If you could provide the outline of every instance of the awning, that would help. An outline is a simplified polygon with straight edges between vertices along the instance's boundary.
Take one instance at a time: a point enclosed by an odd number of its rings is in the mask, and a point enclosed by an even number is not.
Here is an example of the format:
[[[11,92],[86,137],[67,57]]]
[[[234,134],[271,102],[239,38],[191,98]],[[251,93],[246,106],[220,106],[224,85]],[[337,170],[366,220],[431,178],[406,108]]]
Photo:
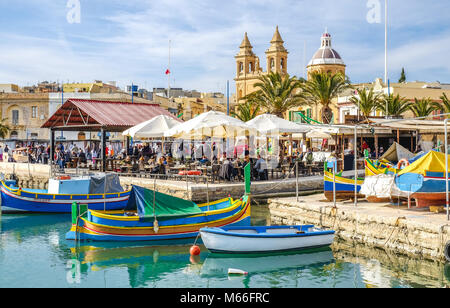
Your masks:
[[[42,126],[42,128],[70,131],[98,131],[101,129],[111,132],[122,132],[127,129],[160,115],[164,115],[175,118],[172,114],[158,105],[137,103],[102,101],[96,100],[68,99]]]

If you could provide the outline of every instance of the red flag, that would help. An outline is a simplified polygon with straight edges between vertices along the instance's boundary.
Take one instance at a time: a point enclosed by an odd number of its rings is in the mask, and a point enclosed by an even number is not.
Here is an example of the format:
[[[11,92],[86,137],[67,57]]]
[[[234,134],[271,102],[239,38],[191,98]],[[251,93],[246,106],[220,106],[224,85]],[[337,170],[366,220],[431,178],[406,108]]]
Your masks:
[[[167,75],[169,75],[171,73],[169,69],[167,69],[165,73]]]

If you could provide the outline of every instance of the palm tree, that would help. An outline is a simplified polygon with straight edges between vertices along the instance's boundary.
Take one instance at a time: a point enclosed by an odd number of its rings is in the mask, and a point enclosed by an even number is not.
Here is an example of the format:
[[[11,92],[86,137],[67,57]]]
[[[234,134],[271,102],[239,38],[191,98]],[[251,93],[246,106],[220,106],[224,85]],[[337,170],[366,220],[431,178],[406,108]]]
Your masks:
[[[4,122],[8,119],[2,119],[0,122],[0,137],[1,139],[5,139],[8,134],[8,133],[10,130],[9,126],[7,126]]]
[[[267,75],[262,76],[258,78],[260,80],[254,85],[258,90],[245,97],[244,100],[250,100],[266,112],[284,118],[284,113],[293,107],[297,107],[303,104],[303,97],[300,89],[303,81],[288,75],[283,76],[276,72],[272,72]]]
[[[367,91],[365,88],[361,90],[359,89],[357,90],[358,96],[355,96],[350,99],[350,103],[351,102],[357,106],[358,106],[358,109],[366,119],[367,120],[371,113],[377,109],[380,100],[380,96],[378,93],[376,96],[372,88],[370,91]]]
[[[376,108],[391,117],[398,118],[399,118],[406,112],[410,110],[410,106],[412,103],[398,94],[395,96],[392,94],[388,95],[383,95],[380,100],[378,104],[378,108]],[[387,113],[386,110],[386,104],[387,106]]]
[[[427,117],[437,110],[435,103],[432,102],[430,98],[423,98],[419,100],[420,99],[414,98],[415,102],[414,103],[410,105],[410,109],[414,114],[417,117]]]
[[[444,94],[440,97],[442,101],[442,103],[439,103],[435,102],[434,105],[436,109],[436,110],[440,110],[442,113],[446,114],[450,113],[450,101],[448,97],[447,97],[445,93],[442,93]]]
[[[237,107],[237,112],[232,112],[231,114],[232,116],[237,118],[244,122],[247,122],[251,120],[256,117],[259,113],[260,109],[260,107],[255,101],[256,92],[253,93],[247,96],[247,100],[243,104],[239,104]]]
[[[310,79],[304,84],[303,89],[306,101],[310,104],[318,105],[322,105],[322,123],[328,124],[331,122],[333,115],[332,111],[330,107],[333,99],[337,98],[338,95],[350,87],[349,81],[347,77],[341,73],[333,74],[321,72],[317,72],[312,74]]]

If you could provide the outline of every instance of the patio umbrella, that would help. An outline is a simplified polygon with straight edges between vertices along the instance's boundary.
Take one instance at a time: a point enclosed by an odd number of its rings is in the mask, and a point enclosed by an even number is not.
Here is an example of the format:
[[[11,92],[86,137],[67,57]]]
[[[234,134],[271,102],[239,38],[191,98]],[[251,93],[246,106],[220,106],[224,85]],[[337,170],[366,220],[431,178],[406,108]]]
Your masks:
[[[271,114],[264,114],[254,118],[246,123],[246,124],[255,128],[262,134],[266,135],[276,133],[282,134],[307,133],[313,129],[308,125],[304,125],[295,123],[276,116]]]
[[[164,137],[164,132],[182,123],[181,121],[172,117],[164,115],[160,115],[152,119],[139,124],[127,130],[122,133],[124,136],[128,136],[134,138],[153,138]]]
[[[315,129],[317,130],[313,130],[306,134],[306,137],[312,139],[331,139],[333,138],[332,135],[324,131]]]
[[[247,135],[256,133],[256,129],[249,126],[241,120],[228,116],[221,112],[211,111],[199,115],[196,117],[188,121],[174,127],[166,132],[163,136],[184,139],[194,139],[206,137],[210,137],[223,138]]]

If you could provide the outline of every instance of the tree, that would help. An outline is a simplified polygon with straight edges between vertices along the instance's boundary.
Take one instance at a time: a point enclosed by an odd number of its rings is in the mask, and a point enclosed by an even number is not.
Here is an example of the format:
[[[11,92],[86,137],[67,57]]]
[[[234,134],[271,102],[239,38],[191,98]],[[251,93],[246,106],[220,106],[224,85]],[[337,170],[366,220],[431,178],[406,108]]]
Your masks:
[[[378,104],[378,108],[377,109],[381,111],[388,116],[396,118],[400,118],[404,113],[410,110],[410,106],[412,103],[408,101],[408,100],[404,98],[399,96],[398,93],[395,97],[393,94],[388,95],[383,95],[380,100]],[[386,113],[386,104],[388,109]]]
[[[401,75],[401,76],[398,82],[401,83],[405,83],[406,81],[406,77],[404,68],[402,68]]]
[[[297,107],[303,104],[303,97],[300,89],[303,81],[288,75],[283,76],[276,72],[272,72],[267,75],[262,76],[258,78],[260,80],[254,85],[258,90],[243,98],[246,100],[250,100],[266,112],[273,114],[282,118],[284,118],[284,113],[293,107]]]
[[[303,89],[306,102],[309,104],[318,105],[322,105],[322,122],[326,124],[332,123],[331,122],[333,115],[332,111],[330,107],[333,99],[337,98],[337,96],[350,87],[349,81],[347,77],[341,73],[333,74],[321,72],[317,72],[312,74],[310,79],[303,85]]]
[[[350,100],[354,105],[358,106],[358,109],[366,119],[367,120],[371,113],[376,110],[379,104],[380,99],[380,95],[375,95],[372,88],[369,92],[365,89],[361,89],[363,90],[358,89],[357,91],[358,95],[351,98]]]
[[[5,122],[8,119],[2,119],[0,122],[0,137],[1,139],[5,139],[7,137],[8,133],[10,130],[9,126],[6,125]]]
[[[442,113],[446,114],[450,113],[450,101],[446,94],[444,92],[443,95],[440,97],[442,101],[442,103],[439,103],[435,102],[434,105],[436,109],[436,110],[440,110]]]
[[[430,98],[423,98],[419,100],[420,99],[414,98],[415,102],[414,103],[410,105],[410,110],[414,113],[415,117],[427,117],[437,110],[435,103],[432,102]]]
[[[256,91],[248,96],[246,102],[237,106],[237,112],[232,112],[231,114],[232,116],[237,118],[244,122],[247,122],[253,119],[257,116],[258,116],[260,109],[260,107],[255,100],[255,95]]]

